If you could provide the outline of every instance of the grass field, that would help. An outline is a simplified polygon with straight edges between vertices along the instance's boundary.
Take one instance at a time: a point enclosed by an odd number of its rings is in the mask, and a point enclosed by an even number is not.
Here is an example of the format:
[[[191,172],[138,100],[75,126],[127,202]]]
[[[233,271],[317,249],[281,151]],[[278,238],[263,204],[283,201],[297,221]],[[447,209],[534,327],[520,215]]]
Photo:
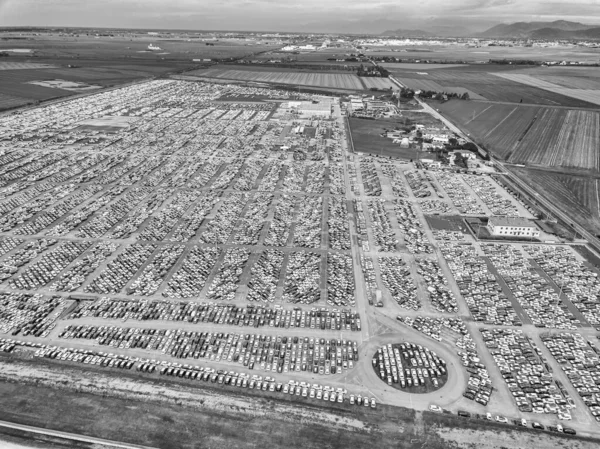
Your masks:
[[[288,71],[286,72],[279,71],[253,70],[241,70],[222,68],[208,68],[210,69],[197,70],[186,73],[186,75],[197,76],[208,78],[212,78],[234,80],[296,85],[337,88],[352,90],[364,90],[365,87],[358,76],[351,74],[339,73],[312,73]]]
[[[375,155],[389,156],[406,160],[418,158],[421,151],[415,149],[405,148],[401,148],[399,144],[393,143],[392,139],[380,135],[387,130],[391,130],[397,126],[402,125],[402,121],[394,120],[370,120],[354,118],[349,118],[350,126],[355,152],[367,153]]]
[[[477,419],[464,419],[453,415],[418,412],[407,408],[377,405],[377,409],[338,404],[314,405],[301,398],[287,395],[271,398],[272,393],[251,391],[247,394],[234,390],[217,391],[209,387],[187,387],[139,378],[130,397],[117,397],[104,394],[91,394],[75,385],[62,384],[53,389],[42,382],[35,384],[0,382],[0,392],[3,402],[0,412],[0,420],[112,440],[163,448],[233,448],[285,447],[290,448],[371,448],[375,447],[413,449],[426,447],[430,449],[465,449],[473,447],[471,441],[482,441],[477,447],[483,449],[516,449],[525,445],[532,447],[562,447],[566,449],[592,449],[598,442],[579,438],[568,438]],[[112,383],[118,390],[123,378],[102,372],[99,382]],[[71,369],[57,368],[60,373],[86,376],[81,370]],[[139,394],[149,388],[159,391],[158,395]],[[31,369],[36,363],[22,363],[22,368]]]
[[[563,210],[577,222],[595,234],[600,234],[600,206],[599,179],[580,176],[570,175],[547,171],[518,167],[510,167],[508,168],[534,189],[550,198]]]
[[[560,167],[600,171],[600,150],[597,145],[600,134],[600,113],[595,111],[563,109],[500,104],[477,103],[454,100],[435,106],[448,118],[471,135],[475,140],[499,157],[513,163],[552,167]]]

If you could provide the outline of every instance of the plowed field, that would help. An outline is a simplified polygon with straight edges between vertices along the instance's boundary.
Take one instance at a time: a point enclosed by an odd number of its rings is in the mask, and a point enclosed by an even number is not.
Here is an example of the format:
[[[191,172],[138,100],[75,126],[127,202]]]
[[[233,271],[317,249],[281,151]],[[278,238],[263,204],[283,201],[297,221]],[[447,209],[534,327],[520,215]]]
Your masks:
[[[510,80],[529,86],[530,86],[554,93],[600,105],[600,90],[597,82],[586,80],[588,82],[582,84],[588,88],[581,88],[573,86],[569,87],[565,87],[530,75],[524,74],[500,73],[495,75]],[[563,80],[563,84],[565,84],[565,80]]]
[[[571,93],[569,88],[564,91],[557,85],[558,89],[550,89],[531,83],[526,83],[519,78],[526,75],[515,74],[519,72],[505,71],[497,73],[477,72],[471,72],[459,69],[441,69],[423,72],[411,72],[404,70],[393,73],[404,84],[414,89],[423,89],[449,92],[451,89],[468,90],[476,95],[471,95],[471,99],[484,99],[495,101],[556,106],[585,107],[596,108],[595,101],[600,101],[586,96],[586,91]]]
[[[298,85],[337,88],[353,90],[364,90],[365,88],[361,82],[361,78],[352,74],[316,73],[292,72],[278,72],[224,69],[216,68],[215,69],[199,70],[187,72],[186,75],[194,75],[211,78],[262,82],[269,83]]]
[[[472,137],[498,157],[513,163],[553,167],[564,167],[600,171],[600,150],[598,143],[600,136],[600,113],[594,111],[498,104],[477,103],[454,100],[437,106],[439,110],[458,126],[470,133]]]
[[[516,167],[511,167],[510,170],[514,172],[535,190],[550,198],[575,221],[596,234],[600,233],[599,204],[599,187],[600,180],[581,176],[565,175],[559,173]]]

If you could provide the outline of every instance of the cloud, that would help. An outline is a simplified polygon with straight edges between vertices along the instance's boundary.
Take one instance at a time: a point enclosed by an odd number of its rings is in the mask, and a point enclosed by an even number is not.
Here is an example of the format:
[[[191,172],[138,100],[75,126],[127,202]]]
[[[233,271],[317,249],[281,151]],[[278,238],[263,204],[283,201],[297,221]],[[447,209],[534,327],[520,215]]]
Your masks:
[[[302,24],[321,24],[329,26],[334,23],[375,24],[379,22],[396,22],[398,27],[413,28],[425,26],[433,20],[449,24],[484,23],[565,19],[600,25],[600,16],[597,12],[598,0],[545,1],[541,0],[390,0],[216,0],[4,0],[0,0],[0,26],[17,26],[21,25],[40,26],[123,27],[156,28],[217,29],[302,31]],[[383,30],[372,28],[373,33]]]

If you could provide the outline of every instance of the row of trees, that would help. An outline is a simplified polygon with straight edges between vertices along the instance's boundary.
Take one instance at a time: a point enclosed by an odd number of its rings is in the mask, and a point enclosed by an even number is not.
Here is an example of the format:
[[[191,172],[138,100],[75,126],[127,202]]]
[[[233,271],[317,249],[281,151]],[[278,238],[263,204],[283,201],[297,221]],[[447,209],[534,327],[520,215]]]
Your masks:
[[[370,77],[389,77],[389,72],[384,67],[378,66],[369,66],[365,67],[362,63],[357,70],[357,76]]]
[[[439,92],[431,90],[424,91],[420,91],[419,96],[423,98],[428,98],[443,101],[454,98],[464,100],[469,100],[470,98],[468,92],[465,92],[461,94],[453,92]],[[400,98],[407,98],[412,99],[415,95],[415,90],[408,88],[400,88]]]

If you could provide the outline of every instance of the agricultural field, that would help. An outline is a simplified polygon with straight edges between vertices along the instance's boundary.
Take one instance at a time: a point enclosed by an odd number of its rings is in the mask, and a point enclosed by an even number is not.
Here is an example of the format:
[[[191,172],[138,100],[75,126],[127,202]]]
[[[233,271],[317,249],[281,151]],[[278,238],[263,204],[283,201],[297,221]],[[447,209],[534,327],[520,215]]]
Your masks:
[[[0,93],[0,110],[12,108],[21,106],[32,103],[33,101],[29,99],[15,96],[7,95]]]
[[[554,84],[553,82],[529,75],[516,73],[498,73],[497,76],[530,86],[542,89],[551,92],[564,95],[573,98],[583,100],[600,106],[600,92],[598,80],[591,80],[584,79],[583,83],[578,79],[578,86],[564,87],[564,84],[569,84],[569,81],[562,78],[557,79],[563,84],[561,85]]]
[[[129,62],[137,60],[155,61],[159,60],[182,61],[191,62],[193,58],[200,59],[234,58],[278,48],[279,44],[257,39],[248,39],[226,38],[215,40],[210,36],[203,37],[196,34],[185,39],[149,35],[143,32],[131,32],[113,33],[113,36],[103,36],[85,35],[85,29],[77,36],[68,36],[52,32],[35,32],[23,39],[21,33],[12,34],[8,33],[3,34],[3,46],[13,49],[30,50],[22,55],[26,57],[47,58],[89,58],[112,61],[119,60]],[[161,48],[157,51],[151,51],[147,48],[150,43]]]
[[[421,79],[401,78],[401,82],[406,86],[411,89],[416,90],[429,90],[438,92],[455,93],[459,94],[468,93],[471,100],[487,100],[484,97],[466,88],[460,87],[443,86],[434,81],[426,79]]]
[[[553,172],[512,166],[508,168],[538,192],[552,199],[563,210],[577,222],[587,229],[596,234],[600,233],[600,197],[599,188],[600,180],[596,178],[564,174]]]
[[[55,66],[48,64],[42,64],[23,62],[0,62],[0,71],[5,70],[17,70],[38,69],[51,68]]]
[[[186,75],[197,76],[208,78],[214,78],[230,80],[250,81],[268,83],[308,86],[338,88],[352,90],[364,90],[365,88],[358,76],[351,74],[339,73],[321,73],[289,72],[242,70],[215,68],[209,68],[187,72]]]
[[[515,59],[549,61],[547,60],[570,60],[598,62],[598,53],[594,49],[565,45],[554,47],[497,47],[489,46],[473,48],[462,45],[423,45],[419,46],[409,45],[373,45],[368,41],[358,41],[368,49],[363,51],[365,55],[374,57],[386,55],[404,59],[415,59],[437,62],[446,61],[452,63],[458,61],[470,63],[484,63],[492,59],[503,59],[508,58]]]
[[[447,69],[459,67],[467,67],[467,64],[455,64],[417,63],[391,63],[385,62],[379,64],[389,70],[393,70],[394,71],[400,69],[420,71],[425,71],[439,69]]]
[[[576,107],[597,107],[592,100],[583,95],[583,90],[579,96],[574,97],[558,90],[550,91],[535,85],[526,85],[516,79],[512,79],[514,70],[497,70],[500,66],[487,66],[474,66],[458,67],[451,69],[426,70],[419,72],[404,70],[392,71],[393,75],[402,83],[413,89],[425,89],[450,92],[457,91],[466,91],[470,92],[471,99],[503,102]]]
[[[368,77],[360,77],[360,79],[367,89],[373,88],[384,89],[393,89],[397,87],[393,82],[386,78]]]
[[[78,66],[69,68],[70,60],[60,60],[59,65],[29,64],[3,62],[8,67],[21,66],[17,68],[8,68],[0,71],[0,110],[14,107],[30,103],[68,96],[76,92],[65,89],[36,85],[31,83],[59,80],[108,87],[160,75],[175,69],[164,63],[134,62],[111,62],[101,63],[97,61],[77,60]]]
[[[515,105],[478,103],[455,100],[436,105],[439,110],[457,125],[472,135],[475,140],[500,158],[512,163],[551,167],[561,167],[596,171],[600,170],[600,151],[598,147],[598,140],[600,136],[600,113],[595,111],[563,109]]]

